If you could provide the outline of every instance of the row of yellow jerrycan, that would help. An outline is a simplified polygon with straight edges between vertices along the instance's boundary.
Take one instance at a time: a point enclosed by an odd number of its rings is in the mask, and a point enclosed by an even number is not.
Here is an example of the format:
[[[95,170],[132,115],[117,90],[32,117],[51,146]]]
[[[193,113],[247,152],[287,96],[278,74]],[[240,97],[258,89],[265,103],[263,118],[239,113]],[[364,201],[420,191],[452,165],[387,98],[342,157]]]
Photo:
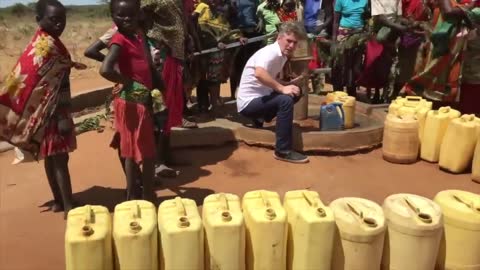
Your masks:
[[[104,206],[85,206],[69,211],[65,239],[65,246],[67,270],[87,269],[92,270],[128,269],[209,270],[307,270],[375,270],[379,269],[402,270],[431,270],[436,269],[459,270],[480,270],[480,195],[458,190],[449,190],[438,193],[433,201],[426,198],[410,194],[394,194],[385,199],[383,207],[366,199],[349,197],[335,200],[328,206],[324,205],[316,192],[304,190],[290,191],[285,194],[283,206],[277,193],[263,190],[247,192],[241,202],[238,196],[231,194],[214,194],[205,198],[203,208],[203,222],[193,200],[177,198],[165,201],[159,207],[157,216],[154,205],[144,201],[129,201],[116,206],[113,221],[113,233],[110,214]]]
[[[325,103],[328,104],[335,103],[333,102],[338,102],[342,104],[342,106],[344,114],[344,128],[346,129],[350,129],[355,127],[355,119],[356,101],[355,97],[351,96],[348,96],[347,92],[339,91],[333,91],[335,92],[328,93],[325,99]]]
[[[389,113],[386,118],[385,123],[383,150],[385,159],[395,163],[414,163],[418,158],[420,152],[421,159],[431,162],[439,162],[440,167],[449,171],[456,173],[464,172],[473,161],[472,165],[473,179],[478,178],[480,167],[480,156],[474,159],[474,152],[480,152],[480,150],[475,151],[478,138],[480,134],[480,119],[472,115],[466,115],[460,116],[460,112],[449,107],[442,107],[438,110],[431,110],[431,103],[416,97],[408,97],[404,99],[397,99],[389,106]]]

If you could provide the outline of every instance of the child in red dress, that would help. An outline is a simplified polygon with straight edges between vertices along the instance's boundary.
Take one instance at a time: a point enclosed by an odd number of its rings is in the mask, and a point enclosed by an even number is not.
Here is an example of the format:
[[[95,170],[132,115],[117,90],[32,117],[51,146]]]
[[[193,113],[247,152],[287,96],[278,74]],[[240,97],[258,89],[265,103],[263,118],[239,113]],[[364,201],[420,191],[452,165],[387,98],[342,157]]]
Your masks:
[[[125,169],[127,181],[127,200],[136,199],[135,192],[139,187],[135,180],[138,176],[139,165],[142,164],[141,176],[143,187],[143,199],[154,202],[156,196],[153,190],[154,162],[156,153],[155,147],[154,127],[152,113],[152,101],[151,92],[153,85],[151,60],[145,37],[137,31],[139,26],[140,4],[139,0],[114,0],[109,3],[114,24],[118,27],[118,32],[113,35],[108,54],[103,62],[100,73],[103,77],[111,81],[122,85],[122,89],[114,101],[115,117],[115,126],[120,135],[120,156],[125,159]],[[114,65],[118,65],[118,72]]]

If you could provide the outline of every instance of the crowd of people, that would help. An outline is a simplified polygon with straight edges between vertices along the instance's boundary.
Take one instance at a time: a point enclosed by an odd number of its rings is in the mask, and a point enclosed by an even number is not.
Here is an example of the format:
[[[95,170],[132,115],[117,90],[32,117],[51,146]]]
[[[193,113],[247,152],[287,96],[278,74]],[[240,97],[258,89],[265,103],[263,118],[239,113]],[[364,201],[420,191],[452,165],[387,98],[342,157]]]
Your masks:
[[[335,0],[266,0],[261,3],[254,0],[124,0],[110,0],[110,8],[113,25],[85,51],[85,55],[102,63],[99,74],[114,84],[114,112],[116,133],[110,145],[117,150],[127,181],[126,200],[141,198],[151,201],[155,199],[153,184],[155,167],[168,169],[171,128],[177,126],[196,127],[186,119],[191,92],[196,89],[199,113],[215,112],[222,104],[219,86],[229,80],[232,100],[238,98],[237,106],[240,114],[251,119],[257,128],[277,117],[277,143],[274,155],[277,159],[299,163],[308,162],[307,157],[291,149],[291,133],[294,104],[302,93],[296,82],[299,78],[283,82],[278,77],[300,41],[308,38],[314,56],[308,68],[331,66],[330,80],[335,90],[346,91],[355,97],[360,86],[365,88],[378,101],[393,98],[402,91],[407,94],[422,95],[440,104],[457,104],[463,113],[480,113],[480,71],[478,63],[480,56],[480,37],[477,33],[480,21],[480,8],[471,0]],[[57,0],[39,0],[36,5],[36,20],[39,27],[17,64],[0,89],[0,138],[20,148],[45,158],[45,170],[54,198],[51,210],[68,212],[74,205],[68,165],[69,154],[76,146],[71,110],[69,76],[71,68],[84,69],[85,65],[73,61],[60,38],[67,21],[66,8]],[[227,50],[227,45],[237,41],[241,46]],[[262,42],[249,42],[250,38],[263,37]],[[212,48],[219,48],[203,55],[197,53]],[[314,86],[321,84],[312,74]]]

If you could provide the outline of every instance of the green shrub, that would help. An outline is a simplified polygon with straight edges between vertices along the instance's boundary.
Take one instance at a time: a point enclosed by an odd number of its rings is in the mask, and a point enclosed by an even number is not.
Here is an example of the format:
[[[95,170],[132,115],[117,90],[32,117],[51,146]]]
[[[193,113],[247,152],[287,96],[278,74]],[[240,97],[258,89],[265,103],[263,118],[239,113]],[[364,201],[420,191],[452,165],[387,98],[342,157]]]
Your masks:
[[[26,6],[20,3],[16,3],[11,9],[11,14],[17,16],[21,16],[26,15],[29,11],[30,9]]]

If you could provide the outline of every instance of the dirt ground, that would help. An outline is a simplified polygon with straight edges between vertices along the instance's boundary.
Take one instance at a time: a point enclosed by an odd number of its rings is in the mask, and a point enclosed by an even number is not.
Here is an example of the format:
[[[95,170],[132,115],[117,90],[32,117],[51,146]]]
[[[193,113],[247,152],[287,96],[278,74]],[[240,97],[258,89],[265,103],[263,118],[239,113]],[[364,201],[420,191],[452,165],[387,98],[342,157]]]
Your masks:
[[[409,192],[432,198],[437,192],[447,189],[461,189],[480,193],[480,186],[472,182],[469,174],[453,175],[440,171],[436,165],[423,162],[419,162],[413,165],[397,165],[388,163],[382,160],[380,148],[370,153],[347,156],[312,156],[310,164],[296,165],[273,160],[271,150],[240,145],[227,145],[216,148],[178,149],[174,152],[176,161],[182,165],[175,167],[182,172],[176,179],[159,179],[162,183],[156,191],[160,201],[172,198],[177,195],[194,199],[201,205],[204,197],[215,192],[231,192],[241,196],[247,191],[261,189],[277,191],[283,196],[286,191],[297,189],[310,189],[319,192],[324,202],[328,203],[337,198],[345,196],[357,196],[370,199],[381,203],[386,196],[394,193]],[[38,163],[34,162],[17,165],[10,165],[13,158],[13,152],[7,152],[0,155],[0,269],[31,269],[44,270],[64,269],[64,236],[65,222],[61,213],[48,212],[43,205],[52,199],[43,169],[43,162]],[[123,200],[124,179],[115,152],[107,146],[113,133],[108,129],[103,133],[90,132],[78,136],[78,150],[71,155],[70,168],[75,199],[82,203],[106,205],[112,211],[114,206]]]

